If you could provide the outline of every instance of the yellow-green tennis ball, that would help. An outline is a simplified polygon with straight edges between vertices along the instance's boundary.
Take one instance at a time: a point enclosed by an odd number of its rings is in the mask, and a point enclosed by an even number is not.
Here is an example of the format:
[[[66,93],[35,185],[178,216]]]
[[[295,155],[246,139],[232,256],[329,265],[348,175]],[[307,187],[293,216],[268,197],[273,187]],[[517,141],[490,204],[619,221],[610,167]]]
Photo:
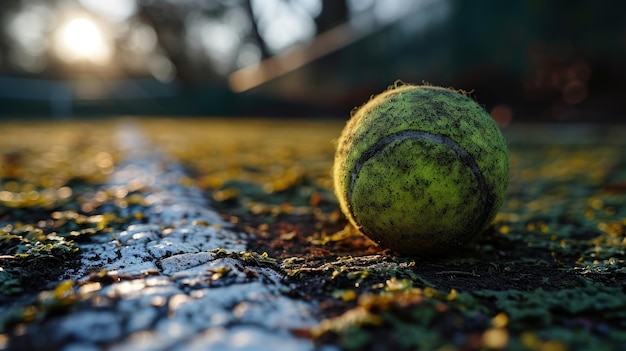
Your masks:
[[[404,85],[385,91],[354,111],[339,139],[334,162],[334,177],[335,191],[342,210],[356,228],[382,246],[402,254],[425,255],[444,253],[457,249],[485,230],[493,220],[503,201],[509,181],[509,160],[506,142],[498,126],[482,107],[470,98],[454,90],[432,86]]]

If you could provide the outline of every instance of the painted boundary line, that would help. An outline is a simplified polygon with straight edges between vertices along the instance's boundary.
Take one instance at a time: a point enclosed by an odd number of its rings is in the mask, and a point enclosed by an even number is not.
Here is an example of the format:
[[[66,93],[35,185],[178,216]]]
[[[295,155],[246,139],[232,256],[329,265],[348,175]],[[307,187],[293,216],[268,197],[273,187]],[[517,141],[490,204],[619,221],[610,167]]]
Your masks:
[[[127,156],[127,160],[115,170],[107,187],[108,191],[123,191],[131,184],[143,183],[147,207],[141,207],[144,223],[129,226],[123,231],[94,236],[92,241],[80,244],[83,266],[70,274],[77,283],[75,288],[80,300],[69,313],[31,324],[10,349],[116,350],[310,350],[314,348],[311,340],[298,338],[290,331],[308,329],[317,324],[313,305],[287,297],[290,288],[282,282],[282,273],[270,264],[260,264],[253,254],[246,252],[246,234],[234,232],[208,205],[200,190],[183,182],[185,175],[182,166],[151,146],[134,124],[123,124],[118,134],[119,147]],[[114,279],[93,279],[99,271]],[[136,208],[129,206],[126,215],[132,216]]]

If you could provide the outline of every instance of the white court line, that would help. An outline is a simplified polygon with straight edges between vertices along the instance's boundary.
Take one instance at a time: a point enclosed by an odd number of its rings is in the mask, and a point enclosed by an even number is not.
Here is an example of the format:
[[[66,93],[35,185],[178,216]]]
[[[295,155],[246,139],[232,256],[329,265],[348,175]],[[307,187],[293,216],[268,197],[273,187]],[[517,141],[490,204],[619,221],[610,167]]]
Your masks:
[[[112,173],[109,188],[126,186],[132,181],[140,181],[147,185],[148,207],[143,210],[148,222],[129,226],[124,231],[93,236],[92,242],[79,244],[82,254],[82,268],[72,273],[77,279],[88,283],[88,273],[104,269],[117,275],[134,276],[102,287],[80,303],[68,314],[30,325],[22,340],[28,340],[26,346],[32,348],[54,347],[66,350],[93,350],[105,347],[111,350],[312,350],[314,346],[311,340],[298,338],[289,330],[311,328],[319,322],[314,316],[314,305],[287,297],[290,288],[282,283],[283,274],[273,267],[248,264],[234,255],[218,255],[213,249],[237,252],[245,250],[245,234],[235,232],[209,207],[198,187],[181,185],[181,178],[185,176],[182,166],[148,144],[137,128],[131,124],[124,124],[118,135],[119,146],[129,157]],[[214,279],[215,272],[227,272],[221,279]]]

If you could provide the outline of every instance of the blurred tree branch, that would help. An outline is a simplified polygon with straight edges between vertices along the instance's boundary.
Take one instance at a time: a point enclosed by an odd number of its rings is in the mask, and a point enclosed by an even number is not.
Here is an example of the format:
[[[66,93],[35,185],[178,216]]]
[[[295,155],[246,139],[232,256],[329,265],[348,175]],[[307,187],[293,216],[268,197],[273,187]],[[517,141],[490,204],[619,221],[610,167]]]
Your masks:
[[[319,34],[341,23],[345,23],[349,18],[349,11],[347,3],[347,0],[322,0],[322,10],[319,16],[315,20],[317,28],[317,33]]]

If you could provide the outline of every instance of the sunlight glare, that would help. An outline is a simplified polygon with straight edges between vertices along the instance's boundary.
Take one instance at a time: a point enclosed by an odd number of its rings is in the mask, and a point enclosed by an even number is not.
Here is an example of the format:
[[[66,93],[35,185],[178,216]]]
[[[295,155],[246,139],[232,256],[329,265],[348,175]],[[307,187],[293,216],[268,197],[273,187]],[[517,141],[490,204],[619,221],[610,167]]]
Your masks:
[[[61,58],[69,62],[74,62],[84,60],[97,64],[104,64],[110,59],[110,49],[100,29],[94,22],[86,18],[76,18],[68,23],[62,28],[59,39],[57,50]]]

